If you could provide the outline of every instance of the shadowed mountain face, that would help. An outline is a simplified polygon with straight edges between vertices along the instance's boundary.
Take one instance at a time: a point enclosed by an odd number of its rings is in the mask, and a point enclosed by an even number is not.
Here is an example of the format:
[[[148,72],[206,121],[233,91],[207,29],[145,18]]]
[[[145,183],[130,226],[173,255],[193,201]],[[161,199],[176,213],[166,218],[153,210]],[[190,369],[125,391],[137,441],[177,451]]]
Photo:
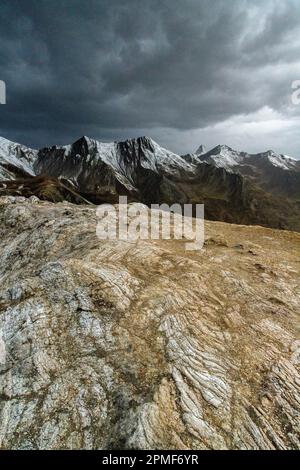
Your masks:
[[[206,153],[202,145],[195,154],[180,156],[161,147],[150,138],[142,137],[121,142],[102,143],[87,137],[83,137],[71,145],[47,148],[35,151],[11,142],[1,139],[0,153],[1,179],[6,181],[2,182],[1,194],[20,195],[33,195],[54,201],[65,199],[73,202],[80,203],[86,200],[98,204],[105,202],[114,203],[118,201],[119,195],[127,195],[130,201],[139,201],[149,205],[153,203],[181,204],[188,203],[205,203],[205,218],[241,224],[257,224],[300,231],[300,205],[299,200],[300,174],[300,162],[270,151],[262,154],[252,155],[235,151],[225,146],[219,146]],[[41,193],[41,180],[36,180],[37,176],[43,176]]]

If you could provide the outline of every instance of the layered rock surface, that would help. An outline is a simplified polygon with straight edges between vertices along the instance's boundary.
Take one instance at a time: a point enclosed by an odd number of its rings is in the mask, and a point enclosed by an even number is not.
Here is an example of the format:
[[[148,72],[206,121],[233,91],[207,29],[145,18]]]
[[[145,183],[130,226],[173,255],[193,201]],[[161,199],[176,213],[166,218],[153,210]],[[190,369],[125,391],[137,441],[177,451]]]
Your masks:
[[[219,222],[207,222],[205,248],[195,252],[185,251],[185,240],[100,241],[96,235],[97,212],[93,206],[76,206],[65,202],[56,204],[30,199],[6,197],[0,199],[1,236],[0,347],[0,447],[27,449],[122,449],[126,448],[171,449],[299,449],[300,375],[300,345],[299,326],[300,304],[300,234],[257,227],[232,225]]]

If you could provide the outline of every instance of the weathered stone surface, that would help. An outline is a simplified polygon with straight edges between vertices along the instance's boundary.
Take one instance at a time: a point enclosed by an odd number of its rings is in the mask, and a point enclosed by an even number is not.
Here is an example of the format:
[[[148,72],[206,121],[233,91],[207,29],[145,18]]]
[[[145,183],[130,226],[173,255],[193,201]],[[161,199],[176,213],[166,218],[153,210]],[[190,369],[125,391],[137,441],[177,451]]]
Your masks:
[[[1,235],[0,344],[0,447],[4,449],[94,448],[277,449],[299,448],[300,377],[299,373],[300,351],[299,322],[300,306],[300,234],[256,227],[238,226],[216,222],[206,223],[206,243],[202,251],[186,252],[183,241],[98,241],[96,234],[96,215],[94,207],[59,204],[14,198],[0,198]]]

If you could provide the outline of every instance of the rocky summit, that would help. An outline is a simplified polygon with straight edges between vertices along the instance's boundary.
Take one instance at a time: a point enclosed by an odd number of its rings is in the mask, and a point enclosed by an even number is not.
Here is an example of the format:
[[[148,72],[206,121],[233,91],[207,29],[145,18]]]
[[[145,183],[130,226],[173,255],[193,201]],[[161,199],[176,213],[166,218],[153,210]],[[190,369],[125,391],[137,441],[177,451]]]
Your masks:
[[[186,252],[184,240],[141,240],[134,242],[118,240],[98,240],[96,233],[97,217],[95,207],[90,205],[74,205],[69,202],[52,203],[35,198],[7,196],[0,198],[1,237],[0,346],[0,448],[8,449],[300,449],[300,345],[299,326],[300,304],[300,234],[254,226],[237,225],[206,221],[204,248],[198,251]]]
[[[268,227],[291,230],[300,232],[300,160],[294,160],[290,157],[270,151],[254,155],[234,150],[225,145],[220,145],[207,152],[202,144],[195,153],[180,156],[162,147],[150,138],[145,136],[120,142],[102,142],[83,136],[72,144],[34,150],[0,137],[0,196],[33,196],[53,202],[67,201],[79,204],[84,203],[118,203],[120,195],[126,195],[130,201],[140,202],[147,205],[156,204],[187,204],[205,203],[205,218],[238,224],[261,225]]]

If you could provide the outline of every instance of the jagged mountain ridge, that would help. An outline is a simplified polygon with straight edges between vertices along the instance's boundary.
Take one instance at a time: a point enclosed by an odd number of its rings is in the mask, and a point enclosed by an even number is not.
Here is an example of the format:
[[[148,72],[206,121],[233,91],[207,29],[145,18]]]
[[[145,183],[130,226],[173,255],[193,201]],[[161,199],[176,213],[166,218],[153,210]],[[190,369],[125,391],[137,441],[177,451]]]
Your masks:
[[[238,152],[225,145],[221,145],[216,147],[205,154],[201,154],[198,158],[202,162],[206,162],[225,169],[232,172],[238,173],[245,177],[265,190],[272,193],[293,199],[300,200],[300,161],[285,155],[279,154],[271,150],[256,154],[249,154],[245,152]]]
[[[300,161],[286,155],[276,153],[272,149],[265,152],[254,154],[250,154],[246,152],[235,150],[226,145],[219,145],[206,152],[202,152],[196,151],[195,155],[198,155],[200,160],[215,164],[216,166],[220,166],[224,168],[231,169],[236,166],[243,165],[259,165],[263,162],[267,161],[272,165],[276,167],[281,168],[284,170],[289,170],[300,171]],[[204,146],[200,146],[201,149]]]
[[[8,142],[3,148],[0,162],[1,166],[10,164],[15,171],[1,178],[13,180],[28,175],[27,194],[36,195],[35,189],[30,190],[33,175],[58,179],[56,194],[49,200],[58,201],[66,191],[58,185],[63,185],[87,200],[98,204],[102,202],[117,202],[120,194],[127,194],[130,200],[146,203],[205,203],[207,218],[237,223],[254,224],[261,224],[277,228],[300,230],[300,206],[285,198],[290,195],[295,196],[294,186],[299,189],[298,180],[300,176],[300,162],[272,153],[253,155],[235,151],[226,146],[219,146],[206,153],[202,145],[195,154],[180,156],[161,147],[149,137],[142,137],[121,142],[102,143],[84,136],[71,145],[50,147],[36,151]],[[5,181],[0,190],[0,194],[23,195],[23,182],[17,188],[15,183]],[[289,189],[289,194],[283,194],[286,183]],[[273,167],[273,173],[266,164]],[[51,188],[55,187],[51,179]],[[278,160],[283,164],[278,166]],[[18,175],[18,170],[24,173]],[[279,189],[276,194],[276,185]],[[291,180],[295,182],[293,187]],[[51,191],[46,192],[51,195]]]
[[[161,147],[151,139],[143,137],[122,142],[108,143],[101,143],[83,136],[71,146],[46,148],[39,151],[38,156],[34,164],[34,171],[38,174],[45,174],[69,180],[74,186],[94,199],[97,194],[112,197],[122,193],[127,193],[138,198],[138,194],[143,188],[145,180],[153,179],[155,183],[164,176],[180,177],[183,172],[192,175],[193,167],[179,156]]]

